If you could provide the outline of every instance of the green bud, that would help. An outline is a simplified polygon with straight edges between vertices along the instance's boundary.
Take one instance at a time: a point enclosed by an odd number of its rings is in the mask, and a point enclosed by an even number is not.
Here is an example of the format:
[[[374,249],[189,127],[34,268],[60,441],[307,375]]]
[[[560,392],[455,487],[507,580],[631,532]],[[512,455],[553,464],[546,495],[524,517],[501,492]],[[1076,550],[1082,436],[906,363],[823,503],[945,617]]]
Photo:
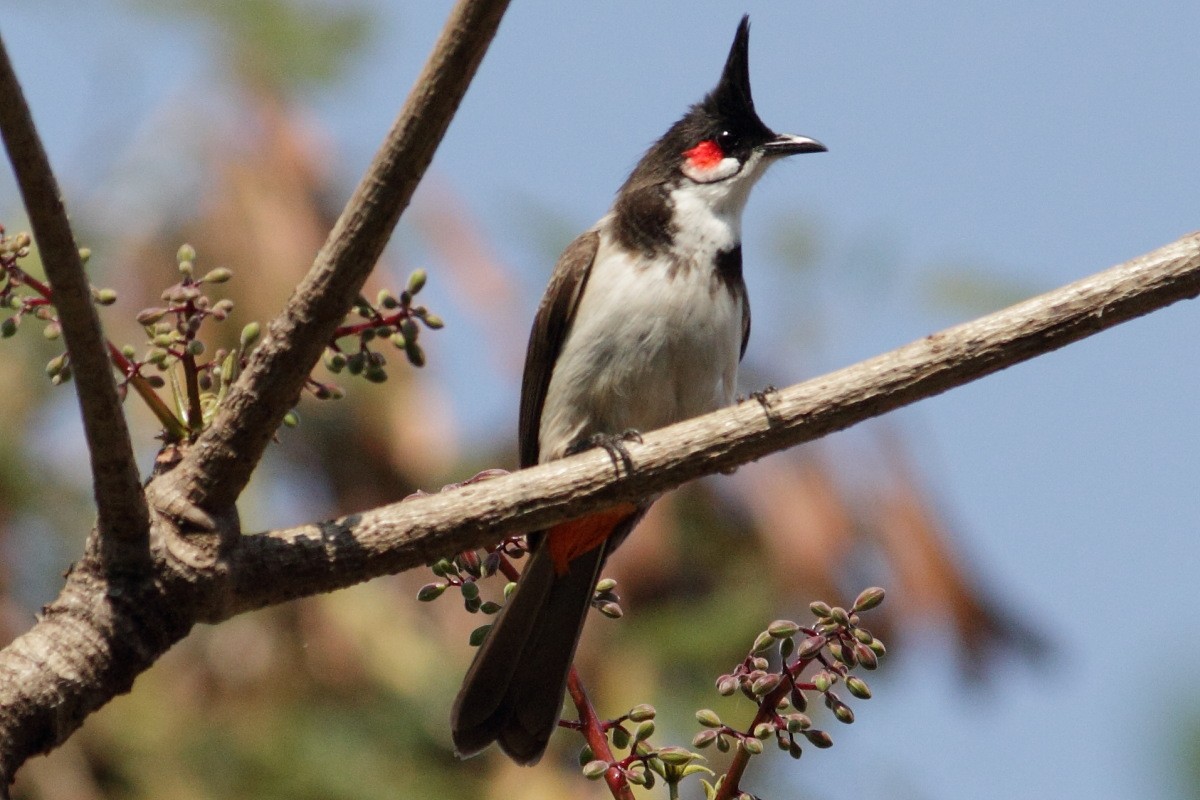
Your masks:
[[[601,614],[611,619],[620,619],[623,615],[623,611],[618,603],[614,602],[607,602],[600,605],[598,609]]]
[[[121,352],[124,357],[128,359],[133,359],[136,355],[136,349],[131,344],[127,344],[121,347]]]
[[[425,584],[418,592],[417,599],[423,602],[431,601],[442,595],[448,584],[441,582]]]
[[[853,611],[860,612],[870,610],[880,605],[883,601],[885,597],[885,590],[879,587],[871,587],[862,591],[857,597],[853,606]]]
[[[497,613],[501,610],[502,606],[494,601],[484,601],[480,607],[480,612],[489,615],[493,615]]]
[[[442,329],[445,324],[441,317],[432,313],[426,312],[421,318],[427,327],[434,330]]]
[[[731,675],[725,675],[720,678],[717,683],[717,687],[718,693],[722,696],[732,696],[737,690],[738,686],[738,682],[737,678]]]
[[[627,716],[630,721],[635,722],[642,722],[648,720],[654,719],[656,715],[656,709],[652,706],[648,704],[639,704],[630,710]]]
[[[872,696],[869,687],[864,681],[856,676],[848,676],[845,681],[845,685],[847,689],[851,694],[860,699],[868,699]]]
[[[369,381],[373,383],[382,383],[386,381],[388,376],[385,370],[378,366],[372,365],[364,371],[363,376]]]
[[[194,339],[187,343],[187,352],[193,356],[200,356],[205,350],[205,345],[200,339]]]
[[[377,295],[376,304],[381,307],[388,309],[396,308],[399,304],[397,299],[389,289],[384,288],[379,291]]]
[[[811,720],[807,715],[800,713],[794,713],[786,717],[787,729],[789,733],[796,734],[811,728]]]
[[[653,721],[648,720],[639,724],[634,733],[634,738],[635,742],[640,742],[649,738],[655,732],[655,725]]]
[[[504,598],[507,601],[511,596],[516,589],[516,582],[510,582],[505,585],[503,592]]]
[[[218,284],[226,282],[233,276],[232,269],[221,267],[210,271],[201,278],[201,283]]]
[[[717,736],[716,745],[718,750],[723,753],[730,751],[730,738],[722,734]]]
[[[286,413],[282,421],[284,426],[290,428],[294,428],[298,426],[300,422],[299,414],[293,409]]]
[[[477,598],[479,595],[479,587],[473,580],[465,580],[461,586],[461,591],[464,598],[469,599]]]
[[[177,269],[185,277],[190,278],[194,271],[194,262],[191,260],[183,260],[178,262]]]
[[[85,247],[79,249],[78,253],[82,265],[86,266],[91,257],[92,253],[91,249]]]
[[[394,333],[388,338],[392,345],[399,349],[405,349],[407,345],[404,337],[399,333]]]
[[[344,354],[336,351],[329,351],[326,355],[324,361],[326,368],[335,374],[340,372],[345,368],[347,360]]]
[[[191,245],[184,243],[178,250],[176,256],[177,262],[193,262],[196,258],[196,251]]]
[[[875,670],[878,666],[878,655],[873,645],[867,646],[860,643],[855,646],[854,652],[859,662],[865,670]]]
[[[763,753],[764,749],[762,742],[757,739],[743,739],[740,744],[743,749],[750,755],[759,755]]]
[[[719,728],[723,724],[716,712],[710,709],[701,709],[696,712],[695,716],[697,721],[702,725],[709,728]]]
[[[828,691],[832,685],[832,679],[828,672],[820,671],[813,676],[812,681],[813,684],[818,691],[823,693]]]
[[[819,635],[807,637],[799,648],[796,654],[797,658],[803,660],[810,660],[816,657],[821,651],[827,643],[826,637]]]
[[[608,763],[602,760],[593,760],[584,765],[582,769],[582,774],[589,780],[597,780],[603,777],[609,767]]]
[[[158,375],[147,375],[143,377],[152,388],[159,389],[163,388],[166,382],[164,378]]]
[[[614,747],[618,749],[625,749],[629,747],[631,740],[630,732],[625,728],[621,726],[616,726],[611,729],[611,734]]]
[[[864,644],[869,645],[874,639],[873,635],[865,628],[855,628],[853,634],[856,640]]]
[[[811,603],[810,604],[809,609],[816,617],[824,619],[830,616],[831,610],[829,605],[820,601],[816,601]]]
[[[803,732],[803,734],[810,744],[823,749],[831,747],[833,743],[829,734],[821,730],[810,729]]]
[[[110,288],[93,290],[93,297],[98,304],[104,306],[109,306],[116,302],[118,298],[116,291]]]
[[[244,350],[251,348],[258,340],[261,334],[261,326],[257,321],[253,321],[244,326],[240,335],[240,347]]]
[[[769,649],[774,643],[774,639],[769,632],[764,631],[756,637],[751,649],[751,653],[760,653]]]
[[[15,317],[10,317],[0,322],[0,337],[4,338],[8,338],[12,336],[17,332],[19,325],[19,320]]]
[[[665,764],[672,766],[681,766],[695,759],[697,756],[684,748],[676,746],[668,746],[658,750],[656,754],[659,759]]]
[[[136,321],[140,324],[144,326],[152,325],[160,320],[168,313],[166,308],[157,307],[145,308],[137,314]]]
[[[756,739],[765,740],[775,733],[775,724],[768,722],[763,722],[755,726],[753,730],[753,735]]]
[[[800,759],[803,753],[801,746],[796,741],[790,741],[788,747],[789,755],[794,759]]]
[[[831,611],[829,616],[835,623],[846,628],[850,625],[849,616],[845,609],[838,607],[834,607]]]
[[[752,693],[760,697],[768,694],[776,688],[782,680],[782,675],[777,673],[770,673],[760,677],[753,682],[751,688]]]
[[[434,562],[430,567],[432,572],[439,577],[443,577],[457,572],[452,563],[449,559],[441,558]]]
[[[51,377],[57,376],[65,366],[68,358],[67,354],[63,353],[47,362],[45,369],[46,374]]]
[[[425,284],[427,279],[427,272],[423,269],[417,269],[409,277],[407,285],[407,290],[410,295],[415,295],[421,291]]]
[[[70,380],[72,375],[72,371],[69,363],[66,363],[51,379],[52,385],[60,385]]]
[[[699,732],[694,737],[692,741],[693,747],[700,748],[705,748],[711,745],[718,737],[718,731],[709,729]]]
[[[845,724],[850,724],[854,722],[854,715],[852,709],[844,703],[839,702],[834,705],[833,711],[836,718],[841,722]]]
[[[617,580],[610,578],[604,578],[597,582],[595,589],[596,592],[609,592],[616,588],[617,584]]]
[[[881,657],[886,654],[886,648],[882,640],[874,639],[868,646],[875,655]]]
[[[857,661],[852,648],[835,642],[829,645],[830,654],[838,661],[849,667],[855,666]]]
[[[406,341],[405,352],[410,363],[415,367],[419,368],[424,366],[426,361],[424,352],[420,345],[411,339]]]
[[[581,768],[591,761],[594,760],[594,754],[589,744],[584,744],[580,750],[578,756],[578,763]]]
[[[777,620],[768,626],[767,631],[771,636],[777,639],[783,639],[792,636],[799,631],[800,627],[797,623],[789,620]]]
[[[491,624],[487,624],[478,627],[472,631],[469,637],[469,645],[473,647],[477,647],[481,645],[485,639],[492,626]]]

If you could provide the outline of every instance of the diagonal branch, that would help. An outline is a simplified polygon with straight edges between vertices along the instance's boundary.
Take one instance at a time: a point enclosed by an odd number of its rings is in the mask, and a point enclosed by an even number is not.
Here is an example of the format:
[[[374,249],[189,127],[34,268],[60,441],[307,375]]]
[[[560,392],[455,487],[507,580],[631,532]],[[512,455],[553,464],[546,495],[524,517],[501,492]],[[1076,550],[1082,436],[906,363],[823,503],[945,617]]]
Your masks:
[[[5,47],[0,40],[0,128],[53,293],[53,298],[69,354],[91,459],[94,495],[97,502],[101,552],[109,566],[128,568],[149,566],[149,518],[126,422],[117,393],[105,341],[92,298],[92,290],[72,234],[60,192]]]
[[[169,478],[197,505],[210,511],[231,505],[244,487],[286,412],[297,402],[307,376],[360,291],[433,156],[499,24],[509,0],[460,0],[447,22],[431,56],[376,157],[283,313],[270,324],[266,335],[208,431],[200,437],[191,453]]]
[[[638,500],[703,475],[724,471],[966,383],[1185,298],[1200,295],[1200,233],[1194,233],[1152,253],[1054,291],[819,378],[646,435],[643,443],[627,445],[637,470],[616,476],[607,453],[592,452],[320,524],[235,538],[229,551],[206,559],[198,548],[187,558],[172,557],[172,544],[157,552],[155,580],[117,584],[89,569],[87,559],[71,573],[60,597],[46,608],[36,625],[0,652],[0,798],[16,769],[32,755],[58,746],[94,711],[125,690],[197,622],[217,622],[243,612],[414,568],[463,549],[494,543],[512,533],[540,529],[616,503]]]
[[[763,403],[752,400],[645,435],[642,443],[627,444],[637,469],[614,478],[612,461],[604,452],[591,452],[436,494],[418,497],[326,523],[242,537],[232,559],[229,585],[211,611],[213,621],[255,608],[334,589],[427,564],[444,555],[495,543],[507,535],[542,529],[620,502],[636,501],[701,476],[727,471],[777,451],[813,440],[1053,350],[1179,300],[1200,295],[1200,233],[1194,233],[1152,253],[987,316],[932,335],[866,361],[765,396]]]

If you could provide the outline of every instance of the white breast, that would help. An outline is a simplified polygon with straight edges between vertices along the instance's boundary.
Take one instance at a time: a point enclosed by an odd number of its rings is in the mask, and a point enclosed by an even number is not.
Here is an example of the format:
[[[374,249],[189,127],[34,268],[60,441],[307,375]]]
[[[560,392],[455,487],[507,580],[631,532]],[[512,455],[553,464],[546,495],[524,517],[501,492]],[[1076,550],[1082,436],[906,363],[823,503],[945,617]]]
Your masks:
[[[631,428],[645,432],[728,405],[734,397],[742,334],[742,302],[740,294],[714,273],[714,254],[739,242],[736,225],[709,215],[707,220],[694,219],[681,227],[689,232],[684,258],[647,260],[613,244],[602,219],[600,244],[587,286],[551,378],[541,418],[539,446],[541,461],[561,457],[570,446],[595,433],[619,434]],[[676,206],[677,220],[690,209]]]

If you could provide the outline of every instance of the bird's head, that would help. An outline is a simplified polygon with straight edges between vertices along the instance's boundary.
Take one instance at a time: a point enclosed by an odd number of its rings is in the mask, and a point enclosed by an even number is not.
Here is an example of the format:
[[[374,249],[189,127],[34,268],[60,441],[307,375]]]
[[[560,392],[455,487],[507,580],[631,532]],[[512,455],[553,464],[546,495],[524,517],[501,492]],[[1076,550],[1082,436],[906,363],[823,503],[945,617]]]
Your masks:
[[[768,165],[786,155],[826,151],[826,147],[817,140],[807,137],[776,133],[764,124],[755,111],[751,91],[748,62],[749,17],[744,15],[739,25],[719,82],[700,102],[694,105],[645,154],[623,188],[623,192],[659,185],[687,183],[712,186],[714,196],[734,195],[742,198]]]

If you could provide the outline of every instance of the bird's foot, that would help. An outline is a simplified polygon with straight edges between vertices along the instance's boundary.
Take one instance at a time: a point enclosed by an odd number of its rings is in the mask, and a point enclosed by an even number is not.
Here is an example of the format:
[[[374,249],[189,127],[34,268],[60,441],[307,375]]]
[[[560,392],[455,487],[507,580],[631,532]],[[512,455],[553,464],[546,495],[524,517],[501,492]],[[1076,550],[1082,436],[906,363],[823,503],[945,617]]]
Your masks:
[[[626,472],[631,473],[634,469],[632,459],[625,445],[626,442],[633,441],[639,443],[643,441],[640,432],[634,429],[628,429],[619,435],[606,433],[596,433],[577,442],[567,449],[566,455],[574,455],[595,448],[603,448],[613,460],[614,466],[623,465]]]

